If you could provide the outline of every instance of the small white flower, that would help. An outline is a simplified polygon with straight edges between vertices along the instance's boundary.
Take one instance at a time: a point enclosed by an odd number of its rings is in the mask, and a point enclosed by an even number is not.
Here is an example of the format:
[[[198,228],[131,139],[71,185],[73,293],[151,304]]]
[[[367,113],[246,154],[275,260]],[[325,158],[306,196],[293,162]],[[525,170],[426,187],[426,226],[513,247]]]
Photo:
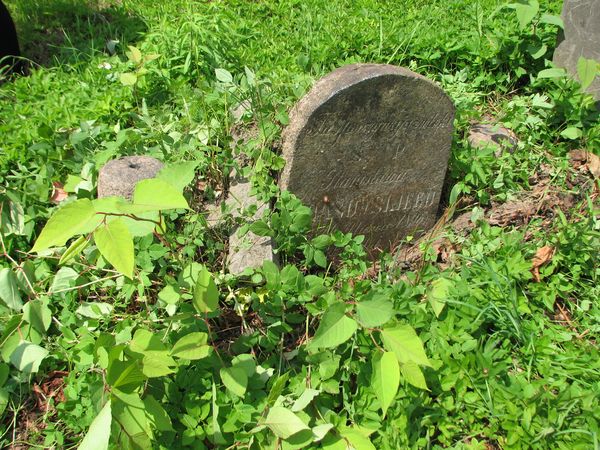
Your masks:
[[[112,69],[112,65],[110,63],[106,62],[102,62],[102,63],[98,65],[98,68],[108,70]]]

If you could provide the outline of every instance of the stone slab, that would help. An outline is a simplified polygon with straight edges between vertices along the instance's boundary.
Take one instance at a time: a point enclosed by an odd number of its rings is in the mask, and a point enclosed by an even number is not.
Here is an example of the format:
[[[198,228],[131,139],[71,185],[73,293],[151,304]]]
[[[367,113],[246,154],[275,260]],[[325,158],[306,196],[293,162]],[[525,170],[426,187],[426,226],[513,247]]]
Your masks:
[[[553,60],[556,65],[566,68],[571,74],[577,77],[577,62],[581,56],[589,59],[593,59],[600,62],[600,0],[564,0],[561,17],[564,23],[564,32],[559,36],[557,48],[555,50]],[[600,77],[597,77],[587,90],[596,100],[600,102]]]
[[[280,177],[280,187],[292,192],[314,210],[316,228],[325,230],[330,228],[365,236],[367,250],[375,249],[388,250],[407,235],[428,229],[435,223],[451,145],[455,109],[449,97],[436,85],[426,78],[407,69],[390,65],[354,64],[337,69],[317,82],[311,90],[290,113],[290,123],[283,135],[283,155],[287,163]]]
[[[148,156],[129,156],[110,161],[101,168],[98,178],[98,197],[119,196],[131,200],[136,183],[141,180],[155,177],[158,172],[163,168],[163,163],[156,159]]]
[[[274,261],[273,245],[271,237],[267,237],[259,236],[249,231],[242,236],[239,232],[239,228],[235,228],[230,235],[229,240],[228,266],[229,272],[235,275],[240,275],[248,268],[260,268],[265,260]],[[232,208],[232,216],[239,217],[252,205],[257,203],[257,209],[252,218],[253,221],[259,220],[270,205],[256,201],[258,200],[250,194],[251,184],[248,180],[242,179],[234,179],[230,186],[227,202],[228,206]]]
[[[479,123],[471,126],[467,138],[470,145],[475,148],[484,148],[490,146],[496,148],[495,155],[499,157],[505,151],[512,153],[516,150],[518,143],[518,139],[514,132],[498,124],[493,124]]]

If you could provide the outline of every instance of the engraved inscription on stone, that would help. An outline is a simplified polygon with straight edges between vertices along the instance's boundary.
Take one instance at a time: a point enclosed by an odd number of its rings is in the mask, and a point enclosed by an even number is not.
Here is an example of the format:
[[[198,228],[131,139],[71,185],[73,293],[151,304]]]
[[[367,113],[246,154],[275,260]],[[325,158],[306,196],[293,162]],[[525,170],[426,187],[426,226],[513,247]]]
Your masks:
[[[559,38],[559,42],[554,54],[554,63],[565,68],[573,75],[577,75],[577,63],[580,57],[600,61],[600,0],[564,0],[561,17],[564,23],[564,32]],[[587,91],[594,96],[596,100],[600,101],[600,77],[597,77]]]
[[[405,236],[430,228],[435,222],[452,139],[454,107],[448,96],[430,80],[407,69],[389,65],[355,64],[340,68],[318,81],[313,88],[290,113],[290,124],[284,132],[283,154],[287,162],[280,180],[280,186],[291,191],[314,210],[316,228],[335,228],[345,232],[365,235],[368,248],[387,250]]]

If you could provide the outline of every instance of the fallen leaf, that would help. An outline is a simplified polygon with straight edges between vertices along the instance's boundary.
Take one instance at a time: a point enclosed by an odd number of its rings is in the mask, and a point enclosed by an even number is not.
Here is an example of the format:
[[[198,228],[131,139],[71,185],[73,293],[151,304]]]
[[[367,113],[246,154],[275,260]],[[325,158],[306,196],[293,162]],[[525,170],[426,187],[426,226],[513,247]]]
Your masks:
[[[552,259],[555,249],[551,246],[545,246],[538,249],[532,261],[532,265],[531,272],[536,283],[541,281],[539,270],[540,267],[547,263]]]
[[[571,163],[575,169],[577,169],[583,166],[585,168],[596,178],[600,178],[600,158],[599,156],[584,150],[579,149],[569,152],[569,154]]]
[[[50,199],[51,202],[57,204],[63,201],[68,198],[68,194],[63,188],[64,186],[59,182],[54,181],[56,182],[52,182],[53,187],[53,191],[51,196]]]

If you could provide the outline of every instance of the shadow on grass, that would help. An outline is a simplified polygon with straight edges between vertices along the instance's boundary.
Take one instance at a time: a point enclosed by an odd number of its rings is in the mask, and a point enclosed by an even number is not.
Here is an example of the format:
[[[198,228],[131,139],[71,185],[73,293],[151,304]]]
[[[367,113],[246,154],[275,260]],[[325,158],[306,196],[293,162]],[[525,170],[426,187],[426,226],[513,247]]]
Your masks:
[[[122,44],[134,44],[148,28],[144,21],[121,5],[122,0],[8,0],[6,2],[16,25],[22,56],[30,60],[31,64],[49,67],[66,64],[74,64],[89,60],[98,52],[107,51],[107,41],[117,40]]]

